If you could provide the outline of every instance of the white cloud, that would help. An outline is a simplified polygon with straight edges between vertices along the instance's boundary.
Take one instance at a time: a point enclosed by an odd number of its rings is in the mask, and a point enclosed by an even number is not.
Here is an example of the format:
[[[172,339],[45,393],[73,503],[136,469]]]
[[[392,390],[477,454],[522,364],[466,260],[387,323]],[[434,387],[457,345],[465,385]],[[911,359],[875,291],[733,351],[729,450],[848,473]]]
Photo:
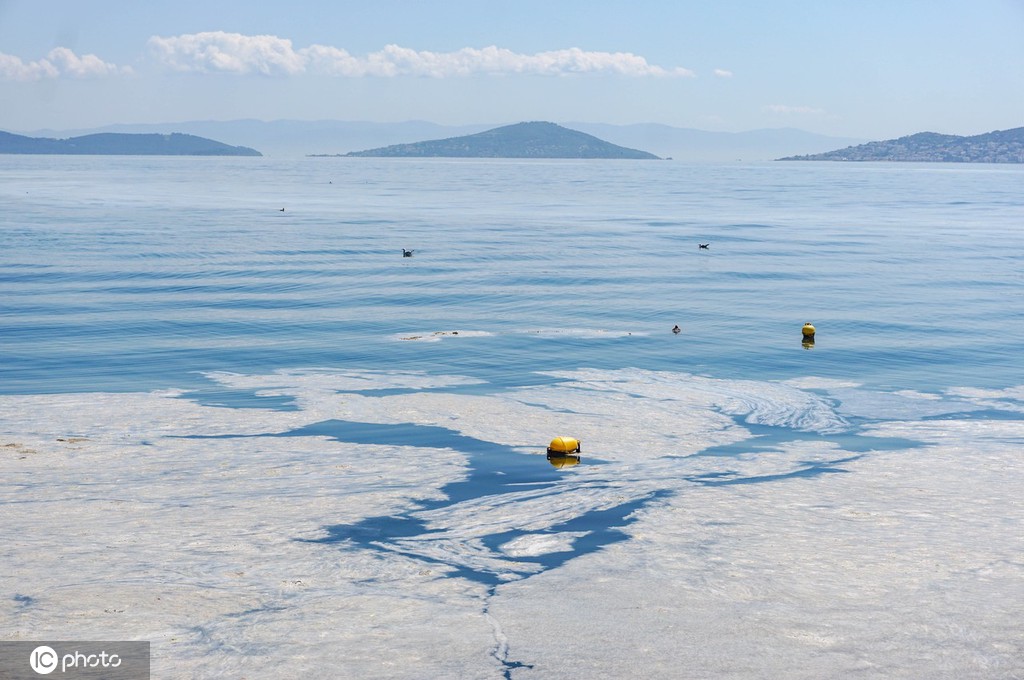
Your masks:
[[[306,60],[294,50],[290,40],[267,35],[248,36],[217,31],[183,35],[165,38],[156,36],[150,38],[148,44],[160,62],[178,71],[221,72],[244,74],[253,72],[268,75],[289,75],[303,72]]]
[[[56,78],[59,74],[56,68],[46,60],[25,63],[20,58],[10,55],[0,53],[0,80],[31,81],[47,78]]]
[[[28,82],[64,77],[77,78],[94,78],[132,74],[131,67],[121,67],[104,61],[95,55],[91,54],[79,56],[66,47],[57,47],[49,52],[45,58],[35,61],[26,62],[16,56],[0,53],[0,80]]]
[[[784,114],[809,115],[821,115],[825,113],[823,109],[804,106],[793,106],[777,104],[772,104],[764,107],[766,111],[773,113]]]
[[[714,69],[713,73],[716,77],[725,78],[729,78],[733,77],[733,72],[729,70],[723,69]]]
[[[169,37],[152,36],[148,44],[160,62],[176,70],[197,72],[254,73],[283,76],[310,73],[346,77],[384,77],[411,76],[438,78],[493,74],[565,75],[572,74],[610,74],[637,77],[692,77],[694,72],[683,68],[666,68],[648,63],[644,57],[630,53],[585,51],[578,48],[523,54],[495,46],[480,48],[465,48],[452,52],[419,51],[397,45],[387,45],[381,50],[358,58],[342,48],[320,45],[294,49],[291,41],[274,36],[250,36],[220,31]]]

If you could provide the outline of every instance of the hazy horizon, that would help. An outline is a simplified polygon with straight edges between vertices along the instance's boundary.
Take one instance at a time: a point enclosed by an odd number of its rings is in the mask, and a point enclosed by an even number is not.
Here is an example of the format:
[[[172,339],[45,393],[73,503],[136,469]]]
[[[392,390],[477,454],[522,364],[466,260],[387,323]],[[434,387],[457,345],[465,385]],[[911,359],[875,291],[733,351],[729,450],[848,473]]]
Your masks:
[[[554,120],[546,118],[512,119],[494,122],[480,121],[461,124],[448,124],[426,119],[411,119],[396,121],[353,120],[340,118],[319,118],[313,119],[289,118],[264,119],[244,116],[235,118],[222,118],[170,120],[145,122],[141,121],[118,121],[100,125],[61,127],[44,127],[29,129],[0,129],[14,134],[27,135],[50,133],[108,130],[121,128],[165,127],[199,125],[245,125],[249,124],[264,125],[319,125],[382,126],[433,126],[439,128],[461,129],[476,128],[487,130],[527,122],[549,122],[568,128],[575,126],[605,126],[615,128],[661,128],[672,131],[701,133],[725,137],[766,132],[791,132],[826,138],[843,139],[854,139],[843,136],[812,132],[795,126],[779,126],[727,131],[673,125],[652,121],[640,121],[632,123],[611,123],[599,120]]]

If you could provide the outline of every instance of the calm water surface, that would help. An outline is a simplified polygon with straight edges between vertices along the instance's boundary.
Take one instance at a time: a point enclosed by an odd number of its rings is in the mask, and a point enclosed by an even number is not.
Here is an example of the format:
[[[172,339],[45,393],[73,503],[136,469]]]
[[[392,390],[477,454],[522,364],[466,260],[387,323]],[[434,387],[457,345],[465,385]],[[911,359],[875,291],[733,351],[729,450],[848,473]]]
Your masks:
[[[0,391],[7,393],[144,390],[171,386],[199,390],[210,385],[200,372],[214,370],[251,372],[300,367],[416,370],[477,376],[498,387],[542,381],[538,370],[635,367],[739,378],[776,379],[815,375],[892,388],[1002,387],[1024,383],[1024,167],[984,165],[777,163],[748,164],[594,161],[144,158],[0,156],[0,333]],[[799,328],[808,320],[819,328],[814,348],[802,347]]]

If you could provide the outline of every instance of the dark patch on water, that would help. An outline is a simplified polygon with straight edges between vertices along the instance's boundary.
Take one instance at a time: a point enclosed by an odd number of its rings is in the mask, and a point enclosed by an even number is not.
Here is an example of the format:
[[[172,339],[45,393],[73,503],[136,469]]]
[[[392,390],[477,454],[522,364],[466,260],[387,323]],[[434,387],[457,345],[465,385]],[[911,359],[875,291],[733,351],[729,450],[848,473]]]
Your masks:
[[[24,609],[29,607],[35,604],[36,600],[32,596],[21,594],[15,594],[12,599],[19,605],[19,608]]]
[[[402,555],[434,567],[442,574],[480,584],[486,591],[482,613],[488,614],[490,601],[502,584],[561,567],[572,560],[630,538],[625,528],[637,520],[637,511],[673,492],[664,489],[608,507],[583,511],[577,516],[542,529],[506,529],[476,538],[498,565],[462,561],[455,555],[425,554],[415,545],[433,537],[446,538],[448,527],[432,528],[420,513],[452,507],[462,502],[521,491],[525,487],[557,493],[573,469],[556,470],[539,454],[473,437],[441,426],[409,424],[381,424],[328,419],[281,433],[258,435],[265,437],[322,437],[353,444],[442,448],[462,452],[468,464],[465,477],[442,486],[443,499],[421,501],[398,514],[369,517],[354,523],[323,526],[324,536],[316,539],[295,538],[299,541],[372,551],[384,555]],[[718,472],[683,477],[691,483],[709,487],[778,482],[848,472],[845,466],[871,451],[896,450],[920,446],[920,442],[895,438],[862,437],[852,433],[816,435],[773,426],[743,424],[755,437],[735,444],[711,447],[695,455],[721,457],[723,462],[742,453],[781,451],[798,442],[828,442],[837,445],[836,457],[828,460],[805,460],[792,463],[788,471],[761,475],[743,475],[727,468]],[[509,556],[500,547],[522,537],[579,533],[578,537],[553,551],[537,555]],[[516,670],[533,668],[530,664],[510,658],[508,645],[500,639],[490,655],[500,664],[501,677],[511,680]]]
[[[989,409],[987,410],[977,410],[955,413],[947,413],[939,415],[922,417],[920,420],[927,421],[964,420],[977,421],[1019,421],[1023,418],[1021,412],[1006,410]],[[998,399],[1002,401],[1010,401],[1006,399]]]
[[[179,398],[192,401],[202,406],[225,408],[249,408],[282,411],[295,411],[300,410],[292,396],[284,395],[265,395],[252,390],[232,389],[219,386],[211,386],[185,392]],[[373,398],[382,398],[403,395],[436,392],[474,394],[489,394],[495,392],[497,387],[482,381],[459,385],[446,385],[438,387],[397,387],[336,390],[335,394],[349,394]]]
[[[566,473],[553,468],[542,456],[524,453],[508,446],[471,437],[443,427],[411,424],[383,424],[336,420],[329,420],[307,425],[287,432],[256,435],[189,435],[189,439],[219,439],[251,436],[268,437],[328,437],[337,441],[358,444],[447,448],[466,454],[469,465],[466,477],[443,486],[444,500],[422,502],[402,515],[371,517],[352,525],[326,526],[327,536],[311,542],[334,543],[350,541],[364,548],[381,551],[380,543],[389,543],[399,539],[430,534],[423,521],[411,515],[417,512],[451,506],[467,500],[523,490],[524,485],[534,489],[555,486]],[[609,510],[594,512],[572,521],[572,526],[594,531],[607,530],[607,521],[619,521],[650,499],[642,499]],[[502,582],[496,574],[443,563],[455,569],[454,574],[491,586]],[[592,552],[604,544],[623,539],[617,532],[606,531],[603,542],[592,538],[580,544]],[[529,532],[501,533],[501,543]],[[573,555],[552,558],[550,566],[559,566]],[[417,559],[429,562],[439,562],[416,554]],[[388,551],[403,552],[393,546]]]
[[[400,539],[443,534],[444,529],[431,530],[415,513],[452,506],[463,501],[512,492],[526,485],[543,488],[556,486],[564,475],[541,461],[539,456],[522,453],[510,447],[477,439],[442,427],[406,424],[383,425],[332,420],[313,424],[281,436],[328,436],[344,442],[443,447],[457,450],[466,454],[469,465],[468,477],[443,486],[444,499],[422,502],[398,515],[369,517],[356,523],[327,526],[325,537],[307,542],[326,544],[345,543],[349,546],[382,553],[397,553],[443,568],[448,577],[459,577],[482,585],[488,590],[482,614],[489,615],[490,601],[498,587],[510,577],[529,578],[535,571],[515,569],[516,562],[539,566],[541,571],[558,568],[576,557],[597,551],[606,546],[629,539],[622,528],[635,521],[634,512],[669,492],[661,491],[608,508],[587,511],[579,516],[554,525],[544,531],[515,529],[497,532],[480,538],[481,543],[498,559],[505,557],[499,547],[526,535],[585,532],[566,549],[535,556],[520,556],[507,562],[500,572],[405,550]],[[490,654],[500,664],[501,678],[511,680],[513,671],[533,668],[532,664],[510,659],[508,646],[499,641]]]
[[[694,455],[716,457],[734,457],[741,454],[762,451],[782,451],[794,443],[805,442],[826,442],[834,444],[842,451],[856,453],[875,451],[893,451],[919,448],[926,445],[920,441],[896,437],[879,437],[867,436],[855,433],[837,433],[817,435],[797,432],[788,428],[744,423],[742,415],[735,418],[737,424],[749,431],[752,436],[739,442],[709,447]]]
[[[226,618],[242,618],[260,614],[287,611],[288,607],[281,605],[264,604],[265,605],[237,612],[223,614],[222,616]]]
[[[186,392],[179,397],[206,407],[247,409],[264,409],[278,411],[296,411],[300,410],[292,397],[280,395],[261,395],[255,392],[246,390],[218,389],[212,388]]]
[[[419,388],[373,388],[371,389],[359,390],[355,389],[349,390],[336,390],[335,393],[340,394],[350,394],[368,397],[378,398],[411,394],[430,390]]]
[[[732,458],[742,454],[780,452],[802,442],[832,443],[836,446],[835,454],[845,457],[828,460],[797,461],[796,469],[783,473],[752,476],[739,476],[736,471],[726,470],[687,477],[688,481],[707,486],[720,486],[771,482],[849,472],[841,465],[862,458],[864,454],[877,451],[896,451],[923,447],[925,444],[919,441],[895,437],[874,437],[851,433],[842,433],[823,435],[811,435],[796,432],[790,428],[742,423],[742,416],[735,417],[735,421],[755,436],[735,443],[709,447],[693,455],[726,458]]]
[[[429,508],[448,506],[465,500],[511,491],[510,487],[521,485],[525,483],[547,485],[553,484],[558,478],[558,472],[542,463],[543,459],[536,455],[522,453],[511,447],[471,437],[449,429],[437,426],[409,424],[382,424],[335,420],[330,420],[312,424],[275,436],[290,437],[326,436],[345,443],[446,448],[466,454],[469,464],[468,476],[462,480],[446,485],[442,490],[448,497],[447,501],[429,505]]]
[[[419,560],[446,566],[449,573],[493,588],[506,581],[493,571],[479,569],[417,554],[406,553],[397,542],[404,538],[425,537],[442,531],[428,529],[423,520],[413,516],[421,512],[449,507],[465,501],[522,490],[524,484],[534,488],[550,488],[560,483],[566,473],[555,469],[538,455],[523,453],[511,447],[470,437],[443,427],[408,424],[387,425],[331,420],[309,425],[277,436],[326,436],[349,443],[447,448],[466,454],[469,467],[467,477],[443,486],[444,499],[420,502],[413,508],[399,515],[369,517],[359,522],[325,527],[326,537],[310,541],[327,544],[349,542],[364,549],[407,554]],[[557,568],[575,557],[592,552],[628,537],[620,529],[633,521],[631,515],[662,493],[656,493],[608,508],[586,512],[577,517],[550,527],[546,532],[534,530],[515,530],[498,532],[481,538],[481,542],[500,558],[499,546],[520,537],[539,533],[589,532],[573,542],[572,549],[542,555],[515,558],[504,573],[515,572],[514,562],[536,564],[545,569]]]
[[[862,457],[858,455],[827,461],[802,461],[797,463],[801,468],[784,473],[739,477],[733,472],[726,471],[715,473],[709,473],[685,478],[689,481],[706,486],[721,486],[775,482],[799,478],[809,478],[825,474],[846,473],[850,471],[837,466],[840,464],[854,461]]]
[[[587,532],[575,540],[570,549],[536,556],[519,556],[516,561],[539,564],[545,571],[559,567],[575,557],[595,552],[604,547],[630,538],[622,529],[636,521],[635,512],[643,508],[652,501],[666,496],[670,492],[662,490],[606,509],[592,510],[570,520],[554,525],[543,531],[530,531],[514,530],[493,534],[482,539],[483,544],[493,550],[497,550],[500,546],[525,535],[554,534],[565,532]]]
[[[511,672],[514,670],[523,668],[528,669],[533,669],[535,665],[522,662],[517,662],[508,661],[498,657],[498,661],[502,664],[504,668],[502,676],[503,680],[511,680]]]
[[[922,448],[926,444],[920,441],[898,437],[879,437],[856,434],[829,435],[825,440],[837,444],[841,449],[851,452],[895,451]]]

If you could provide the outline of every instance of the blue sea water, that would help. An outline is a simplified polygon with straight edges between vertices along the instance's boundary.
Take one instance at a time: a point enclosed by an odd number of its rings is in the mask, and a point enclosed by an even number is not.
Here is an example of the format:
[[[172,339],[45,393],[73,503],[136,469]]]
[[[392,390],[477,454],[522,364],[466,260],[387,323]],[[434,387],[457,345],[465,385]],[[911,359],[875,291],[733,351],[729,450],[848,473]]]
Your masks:
[[[279,159],[7,156],[0,159],[0,334],[0,392],[11,394],[184,388],[200,394],[214,388],[201,372],[216,370],[251,372],[300,367],[412,370],[479,377],[492,389],[544,380],[537,372],[582,367],[676,370],[724,378],[779,379],[815,375],[894,389],[939,390],[954,386],[1001,387],[1024,384],[1024,167],[989,165],[778,163],[692,164],[674,162],[469,160]],[[801,345],[800,327],[809,320],[819,329],[812,349]],[[246,395],[211,392],[211,398],[246,403]],[[401,339],[453,331],[434,342]]]

